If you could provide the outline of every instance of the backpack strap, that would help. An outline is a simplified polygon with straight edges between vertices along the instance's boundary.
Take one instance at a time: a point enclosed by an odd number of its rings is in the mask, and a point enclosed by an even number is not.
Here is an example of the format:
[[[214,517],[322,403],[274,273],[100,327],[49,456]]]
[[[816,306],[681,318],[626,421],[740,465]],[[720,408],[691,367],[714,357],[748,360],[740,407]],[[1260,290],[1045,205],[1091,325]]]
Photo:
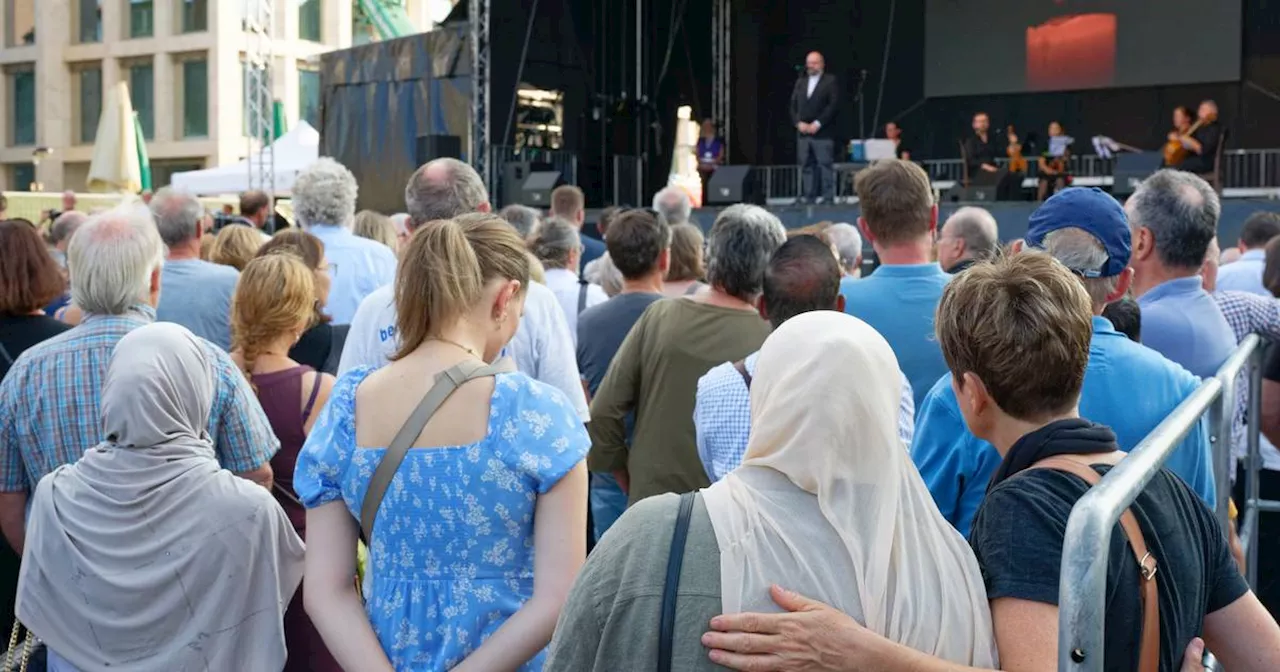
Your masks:
[[[366,544],[371,540],[375,519],[381,503],[390,484],[409,450],[433,415],[458,387],[469,381],[515,371],[515,365],[508,359],[502,359],[489,366],[475,360],[466,360],[436,375],[434,383],[406,420],[393,439],[375,470],[361,507],[361,528]]]
[[[580,287],[578,296],[577,313],[580,314],[585,310],[588,296],[589,282],[583,279],[579,280]]]
[[[1160,640],[1159,608],[1156,578],[1157,566],[1155,557],[1149,552],[1144,535],[1130,506],[1120,515],[1119,523],[1126,537],[1139,569],[1141,585],[1141,599],[1144,609],[1138,672],[1157,672],[1159,668]],[[1055,456],[1040,460],[1029,469],[1048,469],[1069,473],[1083,480],[1091,487],[1099,483],[1102,477],[1093,468],[1061,456]]]
[[[668,672],[672,671],[673,653],[673,642],[676,612],[677,594],[685,549],[696,493],[690,492],[681,495],[679,509],[671,542],[661,604],[657,670],[661,672]]]
[[[323,373],[313,370],[314,376],[313,385],[307,401],[301,413],[301,422],[305,426],[313,412],[315,403],[318,397],[318,392],[321,386]]]
[[[753,378],[746,368],[745,359],[741,360],[738,360],[732,363],[733,366],[742,378],[748,390],[751,388]]]

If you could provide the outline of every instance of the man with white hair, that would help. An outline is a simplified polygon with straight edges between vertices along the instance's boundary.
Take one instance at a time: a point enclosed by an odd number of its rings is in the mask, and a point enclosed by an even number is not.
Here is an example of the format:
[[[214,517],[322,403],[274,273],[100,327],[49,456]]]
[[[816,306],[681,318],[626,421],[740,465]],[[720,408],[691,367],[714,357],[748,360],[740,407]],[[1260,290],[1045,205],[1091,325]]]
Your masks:
[[[202,206],[195,196],[163,187],[153,197],[150,208],[161,239],[168,248],[167,261],[162,272],[162,280],[166,290],[156,310],[156,320],[180,324],[199,337],[206,339],[229,351],[231,347],[230,307],[240,273],[231,266],[210,263],[200,258],[201,239],[206,235],[201,225],[204,215]]]
[[[535,379],[559,389],[569,397],[583,422],[589,417],[585,395],[580,380],[572,338],[559,303],[551,290],[539,282],[531,282],[527,290],[520,326],[504,354],[511,356],[519,370]],[[409,179],[405,192],[410,234],[430,221],[454,218],[469,213],[487,213],[491,211],[488,193],[480,177],[471,166],[455,159],[441,158],[424,164]],[[368,366],[379,367],[387,363],[398,347],[397,332],[397,314],[394,302],[394,285],[389,283],[370,294],[360,305],[353,318],[339,365],[339,375],[355,367]]]
[[[292,201],[298,225],[324,242],[332,282],[326,309],[335,324],[350,324],[362,300],[377,289],[394,281],[397,261],[394,252],[386,245],[357,236],[352,232],[358,189],[354,175],[337,161],[324,156],[299,175],[292,189]]]
[[[959,209],[948,218],[940,229],[937,242],[937,255],[939,264],[949,274],[959,273],[979,261],[989,259],[997,253],[999,243],[997,222],[988,211],[979,207],[967,206]]]
[[[692,215],[692,203],[687,193],[678,186],[669,186],[662,189],[655,194],[652,205],[653,209],[666,219],[669,226],[674,226],[689,223]]]
[[[148,210],[138,206],[123,206],[90,218],[73,236],[68,252],[73,297],[86,314],[79,326],[30,348],[17,358],[0,388],[0,527],[10,545],[20,556],[25,532],[24,515],[27,497],[41,478],[63,464],[70,464],[103,439],[99,410],[102,383],[114,346],[126,333],[154,321],[161,290],[164,246]],[[208,428],[219,461],[223,468],[270,488],[273,476],[269,461],[280,445],[248,382],[224,350],[203,340],[205,355],[216,381]]]
[[[853,281],[861,277],[861,267],[863,260],[863,243],[862,238],[856,227],[848,223],[835,223],[827,229],[827,233],[835,246],[839,255],[839,260],[843,273],[842,283]]]

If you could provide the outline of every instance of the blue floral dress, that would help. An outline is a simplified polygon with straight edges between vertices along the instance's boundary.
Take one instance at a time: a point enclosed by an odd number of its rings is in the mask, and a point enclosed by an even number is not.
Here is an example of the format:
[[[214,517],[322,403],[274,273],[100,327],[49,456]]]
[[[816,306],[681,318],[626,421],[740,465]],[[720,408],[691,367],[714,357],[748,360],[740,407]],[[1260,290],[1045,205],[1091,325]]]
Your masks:
[[[563,393],[518,372],[497,375],[486,437],[470,445],[410,450],[390,485],[378,513],[369,558],[373,589],[366,595],[366,612],[383,648],[397,671],[446,670],[456,665],[491,635],[531,597],[533,589],[534,512],[537,496],[548,491],[586,455],[590,442],[583,425]],[[340,377],[297,459],[293,488],[308,509],[341,499],[356,520],[371,478],[386,448],[357,447],[354,417],[356,388],[374,369],[362,366]],[[519,669],[540,671],[545,650]]]

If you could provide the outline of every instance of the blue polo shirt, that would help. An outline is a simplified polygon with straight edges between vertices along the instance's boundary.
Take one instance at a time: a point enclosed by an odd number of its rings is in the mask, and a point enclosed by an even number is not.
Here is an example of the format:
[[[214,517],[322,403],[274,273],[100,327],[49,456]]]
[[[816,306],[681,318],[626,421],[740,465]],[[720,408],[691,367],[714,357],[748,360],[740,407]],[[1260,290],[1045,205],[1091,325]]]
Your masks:
[[[1237,341],[1216,300],[1202,288],[1202,282],[1199,276],[1170,280],[1156,286],[1137,299],[1141,309],[1142,343],[1182,366],[1193,374],[1202,378],[1212,377],[1236,348]]]
[[[1264,249],[1254,249],[1246,252],[1235,262],[1221,267],[1218,276],[1216,291],[1224,291],[1228,290],[1248,292],[1272,298],[1272,294],[1263,285],[1262,278],[1265,266],[1266,253]]]
[[[879,332],[892,347],[901,369],[912,385],[918,415],[925,395],[939,377],[947,373],[947,368],[935,335],[934,317],[942,292],[951,278],[937,263],[910,265],[886,265],[878,267],[870,276],[853,282],[842,281],[840,290],[846,301],[845,311],[867,323]]]
[[[1200,385],[1198,379],[1180,366],[1116,331],[1107,319],[1094,316],[1090,355],[1080,402],[1080,416],[1113,428],[1121,450],[1131,450]],[[965,426],[949,376],[945,375],[933,385],[917,415],[912,457],[943,516],[967,537],[974,516],[985,495],[988,484],[1002,459],[994,447],[971,434]],[[1215,505],[1215,489],[1207,420],[1201,419],[1163,465],[1183,479],[1211,507]]]

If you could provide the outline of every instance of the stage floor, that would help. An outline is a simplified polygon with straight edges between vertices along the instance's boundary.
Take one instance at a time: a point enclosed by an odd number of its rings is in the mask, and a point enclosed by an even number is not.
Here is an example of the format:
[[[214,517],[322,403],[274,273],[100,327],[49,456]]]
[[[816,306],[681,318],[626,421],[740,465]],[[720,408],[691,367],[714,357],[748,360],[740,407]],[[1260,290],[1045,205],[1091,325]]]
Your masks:
[[[939,224],[959,208],[969,204],[986,208],[998,221],[1001,241],[1010,241],[1021,237],[1025,234],[1029,217],[1039,204],[1034,202],[956,203],[940,203]],[[818,206],[769,206],[768,209],[779,217],[787,228],[799,228],[822,221],[855,223],[861,211],[858,205],[837,205]],[[1260,210],[1280,213],[1280,200],[1266,199],[1227,199],[1222,202],[1222,214],[1219,225],[1219,236],[1221,247],[1235,246],[1244,221],[1253,213]],[[705,230],[709,229],[721,208],[701,208],[694,211],[697,223]]]

